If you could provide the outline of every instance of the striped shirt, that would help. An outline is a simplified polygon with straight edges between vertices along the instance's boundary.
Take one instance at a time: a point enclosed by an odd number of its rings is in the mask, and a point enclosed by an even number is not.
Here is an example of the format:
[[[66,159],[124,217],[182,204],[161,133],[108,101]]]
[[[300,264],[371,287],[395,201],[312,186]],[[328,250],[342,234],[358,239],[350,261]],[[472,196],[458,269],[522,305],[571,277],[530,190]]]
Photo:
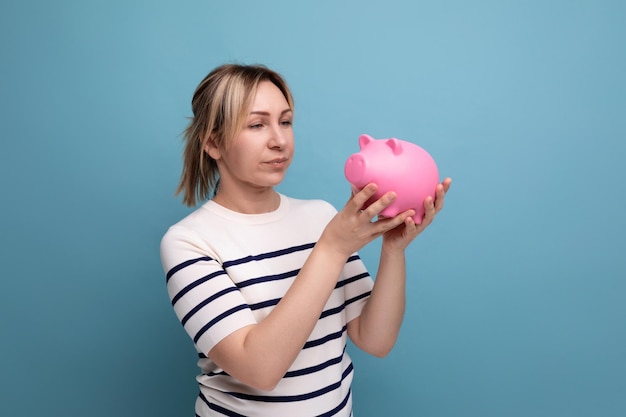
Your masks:
[[[175,313],[194,342],[200,358],[198,362],[201,372],[198,376],[200,391],[196,404],[196,416],[267,416],[278,417],[337,416],[348,417],[352,415],[351,383],[353,375],[352,363],[346,351],[347,323],[358,316],[372,288],[373,282],[357,254],[349,258],[333,292],[307,342],[287,373],[273,391],[264,391],[247,386],[227,374],[207,357],[207,353],[222,339],[238,329],[262,321],[286,293],[325,227],[337,211],[329,204],[320,200],[298,200],[281,195],[281,204],[275,212],[252,215],[237,213],[209,201],[168,230],[161,242],[161,257],[166,274],[167,288]]]

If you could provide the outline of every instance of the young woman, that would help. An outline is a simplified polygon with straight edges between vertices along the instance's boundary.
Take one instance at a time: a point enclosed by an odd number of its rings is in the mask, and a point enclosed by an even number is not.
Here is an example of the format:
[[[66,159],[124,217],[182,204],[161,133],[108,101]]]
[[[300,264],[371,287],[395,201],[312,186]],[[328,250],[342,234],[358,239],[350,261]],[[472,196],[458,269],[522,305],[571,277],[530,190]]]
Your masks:
[[[396,196],[390,192],[364,209],[363,204],[377,191],[374,183],[352,196],[340,212],[321,200],[295,200],[279,193],[273,188],[282,181],[294,156],[293,99],[285,81],[277,73],[262,66],[224,65],[213,70],[197,87],[192,100],[193,117],[186,131],[183,170],[179,187],[188,206],[210,199],[167,231],[161,242],[161,256],[173,309],[198,350],[201,373],[197,378],[201,389],[196,404],[196,416],[352,416],[351,383],[354,369],[346,350],[347,337],[362,350],[378,357],[385,356],[395,344],[403,317],[405,301],[405,247],[434,220],[452,180],[447,179],[436,189],[436,198],[424,201],[426,213],[420,226],[411,220],[412,209],[390,219],[377,216]],[[356,251],[382,235],[382,248],[375,282],[371,279]]]

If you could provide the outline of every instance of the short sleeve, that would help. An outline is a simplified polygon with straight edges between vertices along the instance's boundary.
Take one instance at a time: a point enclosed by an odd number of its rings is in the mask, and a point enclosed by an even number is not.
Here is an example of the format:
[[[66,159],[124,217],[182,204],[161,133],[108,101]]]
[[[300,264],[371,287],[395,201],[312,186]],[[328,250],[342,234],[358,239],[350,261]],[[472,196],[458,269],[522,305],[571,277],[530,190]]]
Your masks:
[[[160,251],[163,268],[166,274],[167,290],[176,315],[188,334],[193,340],[199,352],[206,354],[222,339],[237,330],[257,322],[239,290],[227,274],[218,260],[202,244],[191,231],[181,228],[171,227],[161,241]]]

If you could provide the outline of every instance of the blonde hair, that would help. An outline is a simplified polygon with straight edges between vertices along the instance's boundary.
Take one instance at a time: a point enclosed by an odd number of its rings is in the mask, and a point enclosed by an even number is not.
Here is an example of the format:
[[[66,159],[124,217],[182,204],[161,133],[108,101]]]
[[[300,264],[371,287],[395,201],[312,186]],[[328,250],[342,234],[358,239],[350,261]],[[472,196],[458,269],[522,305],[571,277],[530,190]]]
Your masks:
[[[183,203],[189,206],[195,206],[198,201],[207,200],[219,187],[219,173],[216,161],[205,152],[206,145],[210,143],[219,148],[226,148],[242,130],[260,82],[269,81],[278,87],[283,94],[289,106],[293,110],[293,98],[285,80],[277,73],[262,65],[250,65],[226,64],[213,69],[200,83],[193,94],[192,103],[193,116],[184,133],[183,168],[176,195],[183,193]]]

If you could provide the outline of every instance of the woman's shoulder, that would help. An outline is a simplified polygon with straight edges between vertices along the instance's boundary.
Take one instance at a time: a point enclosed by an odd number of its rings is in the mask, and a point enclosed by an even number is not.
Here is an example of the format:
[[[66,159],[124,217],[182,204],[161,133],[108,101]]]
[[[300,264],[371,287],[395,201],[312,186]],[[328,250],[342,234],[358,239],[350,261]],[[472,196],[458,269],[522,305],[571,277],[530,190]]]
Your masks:
[[[181,240],[192,240],[198,238],[196,231],[201,229],[203,224],[210,220],[210,217],[203,213],[202,206],[200,206],[173,224],[169,226],[162,237],[162,242],[172,242]]]
[[[202,215],[202,206],[199,206],[178,220],[174,223],[170,225],[170,229],[173,228],[193,229],[195,225],[199,222],[205,221],[206,216]]]

